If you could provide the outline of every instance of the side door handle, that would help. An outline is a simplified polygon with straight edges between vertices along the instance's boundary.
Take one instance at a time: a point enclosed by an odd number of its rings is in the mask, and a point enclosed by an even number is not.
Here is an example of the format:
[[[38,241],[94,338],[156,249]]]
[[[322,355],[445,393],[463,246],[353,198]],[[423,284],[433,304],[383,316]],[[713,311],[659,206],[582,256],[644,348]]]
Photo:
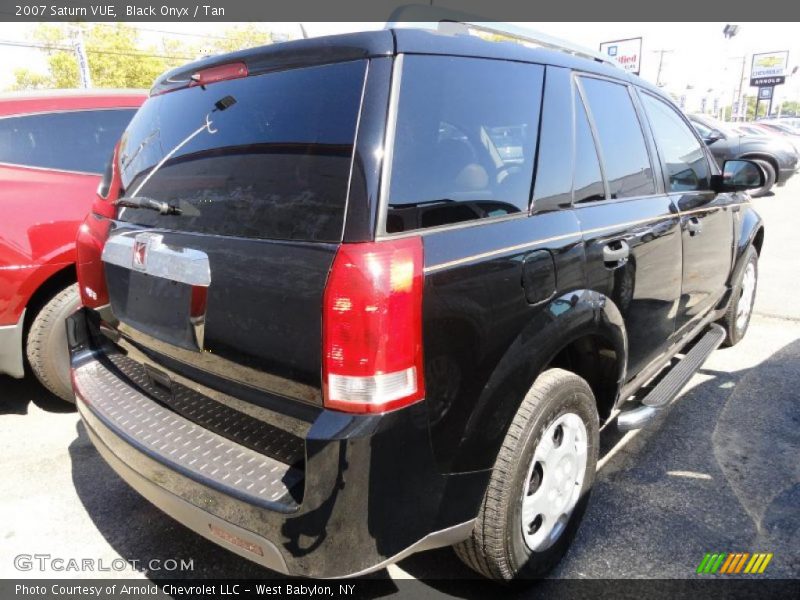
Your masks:
[[[703,228],[702,223],[698,217],[691,217],[687,222],[687,229],[692,237],[693,236],[702,233]]]
[[[603,259],[606,267],[614,269],[624,265],[628,260],[630,253],[630,248],[625,240],[617,240],[606,244],[603,248]]]

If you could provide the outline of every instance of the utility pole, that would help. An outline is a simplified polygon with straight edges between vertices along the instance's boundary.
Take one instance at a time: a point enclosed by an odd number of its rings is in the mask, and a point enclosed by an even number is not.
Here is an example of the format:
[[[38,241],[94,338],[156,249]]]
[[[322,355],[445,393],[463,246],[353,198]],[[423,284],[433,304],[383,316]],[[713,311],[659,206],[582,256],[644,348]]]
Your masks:
[[[80,28],[76,28],[73,32],[73,46],[76,56],[81,83],[81,88],[92,88],[89,64],[83,38],[83,33]]]
[[[743,81],[745,76],[746,56],[742,56],[741,71],[738,82],[737,99],[740,104],[742,104]],[[746,105],[740,109],[740,121],[746,121]]]
[[[734,113],[741,112],[735,108],[741,105],[742,81],[744,74],[746,56],[742,56],[742,72],[738,84],[738,89],[731,105],[731,120],[735,121]],[[723,30],[723,34],[726,40],[729,42],[738,34],[740,27],[734,24],[726,24]],[[730,46],[726,46],[726,54],[730,51]]]
[[[674,50],[661,49],[652,51],[659,54],[659,59],[657,75],[656,84],[657,87],[662,87],[661,78],[663,63],[664,55],[674,52]]]

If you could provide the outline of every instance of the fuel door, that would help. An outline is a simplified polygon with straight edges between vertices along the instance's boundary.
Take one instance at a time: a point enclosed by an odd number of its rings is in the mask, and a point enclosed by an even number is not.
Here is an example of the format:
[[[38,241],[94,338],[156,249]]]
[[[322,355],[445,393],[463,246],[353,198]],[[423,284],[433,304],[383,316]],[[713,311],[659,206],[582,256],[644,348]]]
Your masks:
[[[556,270],[554,260],[550,250],[537,250],[526,255],[523,262],[522,275],[522,285],[528,304],[539,304],[552,298],[556,292]]]

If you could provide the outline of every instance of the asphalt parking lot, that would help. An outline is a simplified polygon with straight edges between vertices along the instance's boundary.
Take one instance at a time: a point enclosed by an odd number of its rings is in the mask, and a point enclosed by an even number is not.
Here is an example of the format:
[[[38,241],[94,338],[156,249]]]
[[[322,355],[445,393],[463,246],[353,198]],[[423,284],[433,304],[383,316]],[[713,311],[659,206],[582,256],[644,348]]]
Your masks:
[[[601,466],[586,519],[570,552],[553,575],[559,578],[691,578],[705,552],[774,552],[767,576],[800,578],[800,308],[796,293],[800,278],[800,176],[773,195],[754,202],[767,224],[755,313],[747,338],[735,348],[716,351],[692,380],[665,419],[653,428],[622,437],[613,426],[603,432]],[[225,551],[180,526],[144,500],[116,476],[94,450],[73,408],[52,397],[30,378],[20,381],[0,376],[0,474],[0,578],[64,576],[64,572],[17,571],[12,557],[22,553],[93,559],[109,565],[117,558],[144,563],[154,559],[193,560],[193,570],[148,573],[153,578],[172,576],[192,577],[261,578],[275,575]],[[413,578],[427,580],[438,593],[452,591],[442,579],[472,577],[448,548],[413,556],[375,576],[383,578]],[[100,574],[104,577],[147,577],[142,573],[129,569]]]

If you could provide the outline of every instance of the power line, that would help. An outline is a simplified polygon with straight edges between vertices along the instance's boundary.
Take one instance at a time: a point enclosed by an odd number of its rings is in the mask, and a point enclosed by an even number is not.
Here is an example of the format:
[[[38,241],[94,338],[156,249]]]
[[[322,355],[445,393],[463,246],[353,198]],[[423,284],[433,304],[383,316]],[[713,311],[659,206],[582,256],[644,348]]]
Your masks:
[[[86,52],[90,54],[98,54],[128,56],[144,58],[156,58],[180,60],[193,60],[197,57],[191,56],[181,56],[133,52],[129,52],[109,50],[96,50],[87,48]],[[74,52],[74,47],[51,44],[40,44],[29,42],[21,42],[9,40],[0,40],[0,45],[19,47],[25,47],[46,50],[54,50],[70,52]]]
[[[159,33],[169,35],[174,35],[212,39],[231,41],[237,41],[237,39],[232,37],[209,34],[190,33],[184,32],[169,31],[165,30],[134,26],[126,23],[125,25],[130,28],[139,31],[146,32]],[[97,23],[92,24],[107,27],[116,28],[118,24],[104,23],[97,22]],[[269,34],[272,32],[266,31],[264,33]]]

